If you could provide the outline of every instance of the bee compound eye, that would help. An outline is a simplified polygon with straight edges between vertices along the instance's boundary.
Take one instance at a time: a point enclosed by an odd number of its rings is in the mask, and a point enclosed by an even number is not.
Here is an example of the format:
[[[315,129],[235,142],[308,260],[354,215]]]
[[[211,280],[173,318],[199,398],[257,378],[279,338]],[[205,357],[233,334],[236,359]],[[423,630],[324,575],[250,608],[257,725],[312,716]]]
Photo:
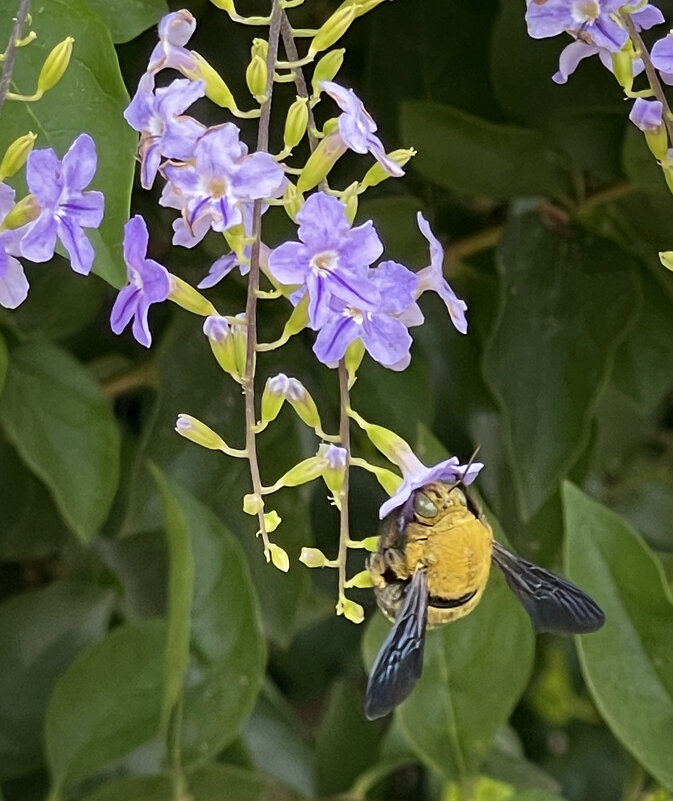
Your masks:
[[[467,500],[465,495],[461,489],[455,488],[452,492],[452,496],[457,503],[463,506],[467,506]]]
[[[421,516],[427,518],[431,518],[436,516],[438,512],[438,509],[436,505],[428,496],[421,492],[420,492],[415,495],[414,502],[414,511]]]

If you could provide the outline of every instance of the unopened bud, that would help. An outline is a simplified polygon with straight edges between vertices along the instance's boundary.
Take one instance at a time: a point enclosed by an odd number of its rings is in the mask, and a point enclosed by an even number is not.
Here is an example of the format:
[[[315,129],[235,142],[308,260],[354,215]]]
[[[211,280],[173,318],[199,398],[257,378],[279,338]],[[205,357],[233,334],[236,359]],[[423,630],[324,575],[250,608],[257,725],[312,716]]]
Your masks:
[[[665,126],[663,124],[656,128],[644,131],[645,140],[650,150],[657,160],[662,160],[666,158],[669,143],[668,136]]]
[[[186,310],[201,316],[217,315],[217,311],[211,302],[206,298],[197,290],[182,279],[170,273],[170,291],[168,297],[170,300]]]
[[[367,569],[356,574],[344,584],[346,588],[356,588],[360,589],[371,588],[374,586],[371,575]]]
[[[320,568],[325,567],[328,561],[325,555],[318,548],[303,547],[298,560],[308,567],[313,568]]]
[[[307,161],[297,182],[297,188],[300,193],[304,193],[318,185],[328,174],[336,162],[346,150],[346,146],[337,132],[322,139]]]
[[[247,238],[244,225],[241,223],[227,229],[223,233],[225,239],[230,248],[235,254],[237,259],[240,264],[246,264],[249,260],[249,256],[246,251],[248,246]]]
[[[314,97],[319,97],[321,89],[320,85],[322,81],[330,81],[334,79],[342,65],[344,60],[345,48],[330,51],[323,56],[317,63],[314,70],[311,84]]]
[[[74,38],[69,36],[53,48],[46,58],[39,74],[37,85],[37,92],[40,94],[53,88],[60,80],[68,67],[71,57],[74,40]]]
[[[267,547],[268,555],[272,563],[275,567],[283,572],[288,572],[289,568],[289,557],[286,551],[278,545],[270,542]]]
[[[307,128],[308,120],[308,98],[297,97],[288,110],[284,131],[284,142],[285,148],[291,150],[299,144],[304,136]]]
[[[245,327],[241,325],[230,326],[226,319],[217,315],[212,315],[205,320],[203,328],[204,334],[208,337],[212,352],[221,368],[241,384],[244,382],[245,368],[246,336]],[[243,340],[243,356],[241,357],[241,344],[239,340]]]
[[[348,388],[351,389],[357,378],[356,373],[362,362],[365,352],[365,345],[359,337],[347,347],[345,354],[344,361],[348,376]]]
[[[286,212],[292,221],[296,223],[296,217],[304,202],[304,198],[302,194],[299,193],[295,184],[288,180],[286,189],[283,198],[283,206]]]
[[[220,75],[199,53],[192,51],[192,55],[195,61],[195,69],[184,74],[195,80],[202,80],[204,83],[206,96],[220,107],[228,109],[232,111],[238,111],[237,106],[232,93]]]
[[[345,191],[341,201],[345,203],[345,209],[346,217],[350,225],[352,225],[355,219],[357,213],[358,205],[357,182],[353,182]]]
[[[261,403],[261,421],[264,425],[276,419],[285,401],[289,380],[285,374],[279,372],[279,374],[267,380],[263,391]]]
[[[673,251],[668,251],[666,252],[659,252],[659,258],[662,265],[669,270],[673,271]]]
[[[355,9],[356,13],[356,17],[362,16],[364,14],[368,12],[377,6],[385,0],[355,0],[352,4]]]
[[[346,449],[333,444],[319,446],[318,455],[324,459],[325,463],[325,467],[323,471],[323,480],[332,494],[337,505],[340,509],[340,495],[343,488],[347,468],[348,454]]]
[[[4,219],[1,226],[2,229],[16,229],[36,219],[40,214],[41,208],[36,198],[31,193],[14,205]]]
[[[15,139],[8,147],[0,163],[0,181],[4,181],[6,177],[11,177],[17,173],[24,165],[32,149],[37,136],[34,133],[30,132]]]
[[[175,425],[175,430],[183,437],[203,447],[213,450],[221,450],[227,447],[223,439],[214,431],[205,424],[192,416],[185,414],[179,415]]]
[[[268,72],[266,62],[262,57],[255,55],[251,60],[246,70],[246,80],[248,88],[253,97],[261,103],[266,95],[267,80]]]
[[[327,50],[337,41],[341,38],[353,21],[356,15],[355,7],[351,6],[349,7],[341,8],[331,15],[321,27],[312,41],[309,48],[309,55]]]
[[[352,622],[358,624],[363,622],[364,618],[364,610],[361,605],[347,598],[342,598],[337,605],[337,614],[341,614]]]
[[[243,511],[247,514],[253,516],[258,514],[264,507],[264,501],[259,495],[252,493],[244,495],[243,504]]]
[[[261,58],[266,61],[268,53],[268,42],[261,38],[254,38],[252,43],[251,52],[251,57],[259,56]]]
[[[376,162],[366,173],[361,183],[361,188],[369,188],[377,185],[391,176],[390,172],[385,169],[379,162]],[[399,149],[387,154],[387,157],[393,161],[401,167],[405,166],[411,158],[415,156],[417,152],[413,147],[406,149]]]
[[[321,419],[315,402],[311,396],[300,381],[294,378],[289,378],[286,393],[287,399],[301,420],[308,426],[315,429],[321,427]]]
[[[318,456],[314,456],[303,460],[286,472],[274,485],[274,489],[278,489],[282,487],[292,487],[307,483],[321,476],[325,466],[324,459]]]
[[[626,92],[631,92],[633,85],[633,51],[627,47],[611,54],[612,66],[612,70],[618,82]]]
[[[214,5],[230,14],[236,14],[236,11],[233,0],[210,0]]]

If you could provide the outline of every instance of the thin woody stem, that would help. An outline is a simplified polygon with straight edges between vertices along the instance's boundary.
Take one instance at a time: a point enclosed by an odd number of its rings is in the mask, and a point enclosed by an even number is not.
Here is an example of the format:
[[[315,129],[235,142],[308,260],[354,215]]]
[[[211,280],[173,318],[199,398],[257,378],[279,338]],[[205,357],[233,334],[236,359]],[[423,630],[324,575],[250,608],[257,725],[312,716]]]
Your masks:
[[[281,34],[285,51],[289,61],[298,61],[298,53],[292,30],[285,10],[283,10],[281,16]],[[294,71],[294,79],[298,96],[307,100],[310,98],[302,67],[297,67]],[[311,106],[307,102],[308,116],[308,127],[307,131],[309,146],[312,153],[318,143],[316,138],[310,132],[316,129],[315,120]]]
[[[8,92],[12,74],[16,55],[17,43],[21,37],[21,35],[29,10],[30,4],[30,0],[21,0],[14,22],[12,30],[5,52],[5,58],[3,64],[2,74],[0,78],[0,112],[2,108]]]
[[[338,367],[340,398],[340,418],[339,435],[341,446],[346,452],[346,467],[343,486],[341,492],[340,529],[339,546],[337,559],[338,565],[338,605],[336,609],[340,610],[342,600],[345,598],[347,548],[350,540],[349,521],[349,480],[351,455],[350,442],[350,420],[348,413],[350,406],[350,401],[348,383],[348,372],[344,360],[340,359]]]
[[[253,205],[253,238],[247,294],[246,313],[247,340],[244,390],[245,400],[246,435],[246,449],[248,456],[254,495],[262,496],[262,486],[256,448],[255,377],[257,337],[257,305],[260,274],[261,224],[262,203],[259,199]],[[269,152],[269,130],[272,96],[274,85],[273,76],[277,57],[281,18],[281,8],[278,0],[272,0],[272,7],[267,58],[267,75],[266,98],[262,104],[258,131],[257,152]],[[269,541],[264,518],[264,510],[260,509],[258,513],[259,528],[264,545],[265,557],[269,559]]]

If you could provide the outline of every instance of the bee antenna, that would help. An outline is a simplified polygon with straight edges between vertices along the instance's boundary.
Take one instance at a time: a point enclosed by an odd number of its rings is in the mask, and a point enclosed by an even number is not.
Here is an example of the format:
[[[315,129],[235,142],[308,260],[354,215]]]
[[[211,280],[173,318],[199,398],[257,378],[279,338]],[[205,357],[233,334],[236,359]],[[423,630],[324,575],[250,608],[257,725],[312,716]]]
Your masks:
[[[463,471],[461,479],[456,483],[456,487],[458,484],[462,484],[465,477],[468,473],[471,466],[473,465],[480,450],[481,445],[477,445],[476,449],[475,449]]]

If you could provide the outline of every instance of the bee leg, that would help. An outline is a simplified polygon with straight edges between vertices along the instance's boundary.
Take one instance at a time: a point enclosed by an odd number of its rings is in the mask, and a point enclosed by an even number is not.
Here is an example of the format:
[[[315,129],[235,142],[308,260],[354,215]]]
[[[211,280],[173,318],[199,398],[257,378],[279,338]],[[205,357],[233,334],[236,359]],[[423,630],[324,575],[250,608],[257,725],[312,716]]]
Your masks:
[[[369,559],[367,565],[374,587],[384,587],[386,582],[383,576],[387,568],[387,565],[383,553],[372,553]]]

